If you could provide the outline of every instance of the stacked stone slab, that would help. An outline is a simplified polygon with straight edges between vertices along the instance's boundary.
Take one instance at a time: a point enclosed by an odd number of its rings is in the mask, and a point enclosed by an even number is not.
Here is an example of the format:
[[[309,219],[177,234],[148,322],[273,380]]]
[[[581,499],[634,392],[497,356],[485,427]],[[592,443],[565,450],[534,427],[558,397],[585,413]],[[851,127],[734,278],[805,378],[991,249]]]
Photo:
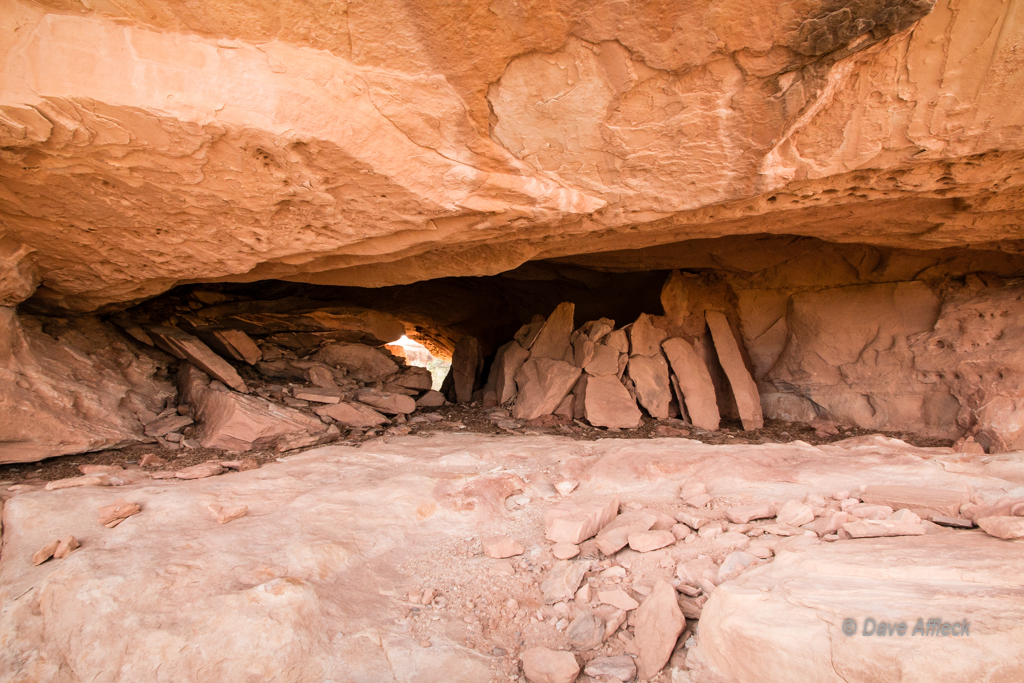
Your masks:
[[[687,338],[678,321],[687,317],[689,327],[706,329],[703,349],[713,348],[735,400],[744,429],[757,429],[764,426],[758,393],[739,341],[725,313],[713,311],[682,312],[684,297],[673,295],[680,278],[672,276],[661,295],[669,314],[664,316],[640,315],[636,321],[617,330],[609,318],[590,321],[572,332],[574,304],[562,303],[545,319],[536,318],[519,329],[513,340],[497,349],[486,383],[478,395],[486,405],[510,405],[514,418],[529,420],[552,414],[587,420],[593,427],[628,429],[640,427],[643,410],[656,419],[687,417],[694,426],[711,431],[718,429],[721,419],[718,394],[707,363],[695,347],[702,342]],[[462,373],[479,366],[478,345],[466,344]],[[456,376],[457,347],[451,376]]]

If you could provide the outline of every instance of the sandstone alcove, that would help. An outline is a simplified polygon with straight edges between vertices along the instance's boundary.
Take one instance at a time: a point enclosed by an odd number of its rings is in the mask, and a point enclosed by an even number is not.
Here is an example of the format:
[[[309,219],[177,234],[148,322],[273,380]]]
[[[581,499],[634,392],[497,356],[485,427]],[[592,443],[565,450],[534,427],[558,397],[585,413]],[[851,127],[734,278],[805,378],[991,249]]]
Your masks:
[[[1013,0],[528,1],[137,3],[0,0],[0,597],[0,681],[514,681],[523,683],[869,681],[895,665],[902,680],[1017,680],[1024,661],[1019,555],[1024,531],[1024,62],[1024,13]],[[922,615],[940,637],[867,639],[867,623],[909,631]]]

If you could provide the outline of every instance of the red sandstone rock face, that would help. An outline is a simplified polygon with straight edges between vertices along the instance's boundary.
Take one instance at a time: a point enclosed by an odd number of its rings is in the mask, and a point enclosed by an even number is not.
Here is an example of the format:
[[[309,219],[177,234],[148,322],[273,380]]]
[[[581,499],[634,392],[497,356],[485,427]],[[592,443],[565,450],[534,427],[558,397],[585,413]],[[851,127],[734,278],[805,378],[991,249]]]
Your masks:
[[[168,381],[157,377],[166,363],[137,348],[108,326],[93,318],[50,320],[18,317],[11,308],[0,307],[0,462],[34,461],[57,455],[85,452],[150,440],[144,433],[145,425],[155,420],[174,391]]]
[[[814,3],[760,2],[752,25],[749,6],[707,1],[629,6],[607,0],[524,6],[484,2],[338,7],[288,1],[237,13],[216,0],[195,9],[167,1],[68,12],[55,3],[3,0],[2,28],[11,38],[0,47],[2,217],[7,235],[30,248],[49,302],[79,310],[151,296],[186,280],[283,278],[328,284],[385,285],[446,276],[497,273],[532,259],[668,244],[693,238],[746,233],[811,234],[835,240],[923,247],[999,242],[1020,219],[1021,162],[1019,92],[1021,21],[1009,5],[970,0],[870,0],[833,13]]]

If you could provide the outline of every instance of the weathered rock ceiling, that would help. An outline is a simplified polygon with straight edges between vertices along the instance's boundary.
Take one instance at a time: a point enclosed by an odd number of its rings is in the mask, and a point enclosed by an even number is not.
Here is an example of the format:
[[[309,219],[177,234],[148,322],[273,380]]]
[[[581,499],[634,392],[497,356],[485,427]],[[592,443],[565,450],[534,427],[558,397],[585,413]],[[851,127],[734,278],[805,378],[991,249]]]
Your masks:
[[[700,0],[693,2],[535,1],[326,2],[0,1],[0,222],[7,238],[29,246],[43,285],[36,298],[76,311],[135,301],[186,282],[282,279],[325,284],[380,286],[447,276],[495,274],[530,260],[648,248],[700,237],[772,233],[920,249],[960,246],[1021,252],[1024,225],[1024,4],[1006,0],[861,0]]]

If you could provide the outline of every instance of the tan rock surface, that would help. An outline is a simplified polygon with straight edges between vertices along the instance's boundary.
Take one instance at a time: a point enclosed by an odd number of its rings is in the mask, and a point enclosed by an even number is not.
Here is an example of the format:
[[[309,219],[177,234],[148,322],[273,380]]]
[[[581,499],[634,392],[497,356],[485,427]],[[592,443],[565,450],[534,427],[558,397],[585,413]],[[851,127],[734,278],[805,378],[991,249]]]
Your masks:
[[[561,3],[525,11],[487,4],[335,9],[295,3],[236,14],[217,2],[186,11],[170,2],[65,12],[45,5],[7,0],[4,16],[20,35],[3,45],[4,144],[13,156],[4,161],[4,222],[12,237],[32,248],[52,298],[79,309],[145,297],[186,280],[275,278],[379,286],[431,277],[493,273],[533,258],[678,242],[682,239],[748,232],[813,233],[834,239],[941,246],[1003,239],[1007,217],[1020,211],[1014,164],[1019,113],[1013,106],[1020,57],[1011,49],[1021,24],[1011,8],[961,0],[935,8],[922,2],[863,3],[843,14],[770,0],[759,7],[757,29],[742,23],[746,9],[702,3],[628,10],[614,3]],[[131,87],[133,74],[145,70],[149,88]],[[154,243],[162,243],[162,259],[147,258]],[[331,112],[348,111],[346,128]]]
[[[437,672],[446,681],[484,683],[495,678],[492,662],[518,667],[517,653],[501,659],[490,652],[522,627],[499,618],[493,639],[477,638],[473,649],[465,645],[469,614],[503,615],[509,589],[518,605],[542,604],[542,591],[513,567],[493,578],[467,539],[490,533],[513,535],[525,545],[547,548],[541,523],[511,525],[503,503],[517,484],[507,473],[558,472],[582,442],[560,437],[461,435],[377,439],[357,448],[335,446],[290,456],[255,470],[196,480],[160,480],[128,485],[117,493],[146,509],[113,530],[98,525],[95,510],[112,503],[111,489],[86,487],[49,492],[37,488],[18,491],[4,503],[4,551],[0,561],[0,627],[0,670],[31,680],[90,681],[115,668],[133,679],[146,680],[157,667],[175,680],[222,681],[258,672],[261,679],[294,669],[297,683],[353,678],[407,683]],[[584,502],[617,493],[640,506],[674,510],[682,484],[696,479],[724,500],[803,500],[808,493],[857,489],[863,481],[956,490],[969,481],[977,500],[995,503],[1024,482],[1024,474],[1009,457],[970,463],[969,473],[951,471],[962,455],[945,449],[913,448],[894,439],[874,437],[815,447],[800,443],[711,446],[688,440],[600,440],[586,443],[586,468],[571,472],[581,482],[570,498]],[[907,592],[906,609],[944,615],[966,604],[941,588],[952,580],[971,590],[971,618],[998,641],[974,640],[969,646],[988,648],[980,660],[972,649],[928,655],[944,665],[975,665],[1019,671],[1019,565],[1015,543],[984,537],[987,542],[1012,550],[998,570],[988,549],[970,544],[980,531],[949,531],[956,548],[921,550],[937,557],[927,568],[913,556],[869,548],[880,541],[868,539],[807,546],[805,565],[794,572],[816,584],[815,572],[829,574],[812,600],[775,600],[756,587],[742,592],[750,602],[726,611],[731,627],[760,629],[771,647],[744,636],[759,682],[779,670],[778,680],[796,680],[824,643],[843,647],[841,636],[813,636],[841,623],[843,612],[888,589],[887,575]],[[71,534],[83,543],[67,560],[31,567],[30,556],[43,545]],[[550,621],[526,630],[522,649],[553,646],[563,636]],[[780,622],[813,629],[779,665]],[[217,502],[250,506],[245,519],[217,526],[206,505]],[[612,633],[625,623],[625,611],[588,605]],[[708,550],[702,540],[677,547],[683,567]],[[412,617],[406,595],[429,591],[431,607]],[[831,572],[832,558],[816,554],[846,545],[852,560]],[[713,597],[772,568],[757,567],[712,590]],[[887,540],[897,550],[939,535]],[[800,616],[755,617],[778,604]],[[478,598],[463,586],[485,587],[475,608],[467,613],[465,600]],[[635,556],[634,571],[673,573],[673,567],[646,567]],[[160,615],[160,620],[123,628],[138,614]],[[778,590],[803,590],[804,583],[788,577]],[[838,662],[860,661],[863,653],[838,653]],[[848,600],[840,608],[816,609],[831,600]],[[794,553],[779,547],[777,562]],[[278,646],[253,647],[271,637]],[[566,563],[588,568],[588,559]],[[60,673],[68,660],[78,668]]]
[[[974,532],[914,537],[840,542],[780,553],[772,564],[747,571],[738,578],[718,586],[705,605],[700,622],[699,652],[710,673],[737,683],[771,680],[803,681],[868,680],[883,670],[896,676],[939,679],[955,683],[1016,676],[1022,656],[1024,604],[1020,596],[1015,546]],[[938,617],[945,622],[968,620],[970,637],[913,637],[917,619]],[[877,623],[906,624],[906,635],[881,638],[862,635],[868,617]],[[854,619],[856,635],[843,635],[842,620]],[[734,644],[743,643],[743,657],[735,657]]]

